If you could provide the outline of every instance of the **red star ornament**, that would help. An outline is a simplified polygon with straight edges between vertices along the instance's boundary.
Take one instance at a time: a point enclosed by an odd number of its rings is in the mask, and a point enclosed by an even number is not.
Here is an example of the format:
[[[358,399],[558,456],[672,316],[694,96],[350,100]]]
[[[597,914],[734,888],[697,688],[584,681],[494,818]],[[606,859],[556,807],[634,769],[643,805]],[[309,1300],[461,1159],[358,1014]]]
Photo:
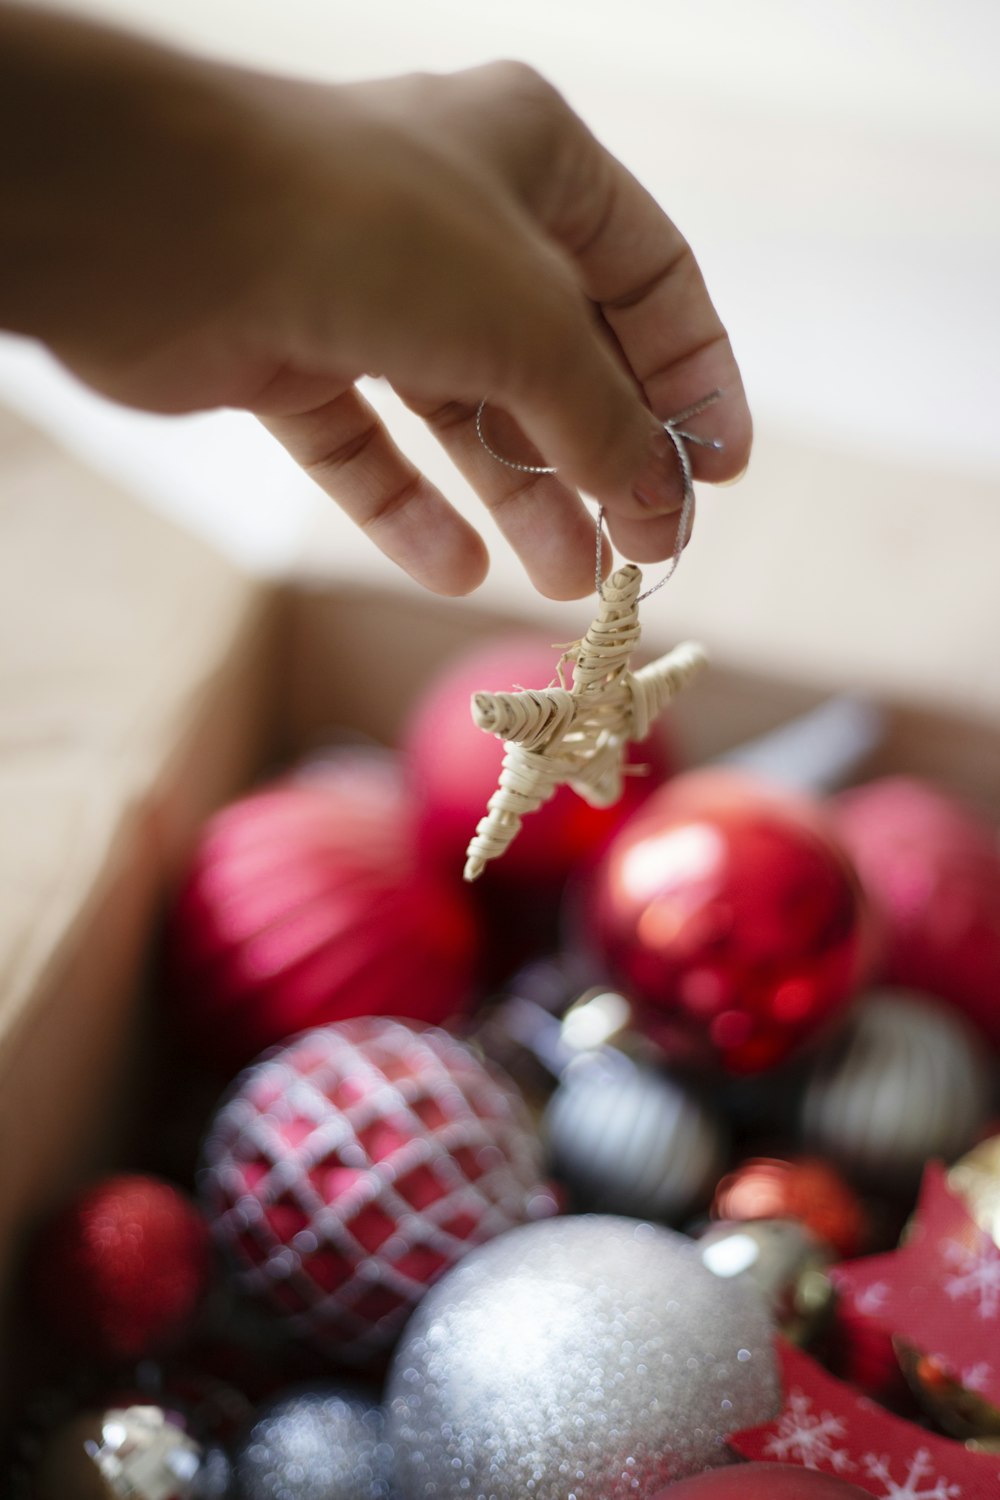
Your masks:
[[[929,1432],[886,1411],[852,1387],[830,1375],[805,1353],[779,1340],[778,1349],[785,1395],[783,1411],[772,1422],[729,1436],[728,1445],[742,1457],[753,1460],[785,1463],[843,1478],[881,1500],[995,1500],[1000,1493],[1000,1456],[969,1452],[963,1445]]]
[[[1000,1249],[971,1216],[962,1199],[949,1187],[942,1167],[933,1161],[926,1168],[913,1224],[903,1244],[894,1251],[840,1264],[832,1273],[838,1288],[849,1293],[875,1323],[913,1348],[932,1357],[958,1383],[972,1386],[985,1401],[1000,1407]]]

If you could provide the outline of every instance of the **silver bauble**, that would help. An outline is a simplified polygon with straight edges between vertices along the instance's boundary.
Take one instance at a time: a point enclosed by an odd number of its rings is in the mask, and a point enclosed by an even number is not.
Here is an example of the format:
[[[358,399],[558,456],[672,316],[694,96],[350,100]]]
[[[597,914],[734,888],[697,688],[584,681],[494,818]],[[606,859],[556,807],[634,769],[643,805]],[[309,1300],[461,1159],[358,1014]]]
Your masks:
[[[584,1216],[547,1221],[514,1230],[470,1254],[426,1295],[407,1327],[395,1354],[387,1390],[388,1434],[396,1455],[397,1485],[407,1500],[624,1500],[646,1500],[674,1479],[729,1461],[725,1434],[769,1420],[780,1406],[770,1323],[757,1290],[739,1282],[722,1283],[703,1267],[695,1244],[668,1229],[614,1217]]]
[[[593,1211],[650,1218],[675,1223],[684,1219],[707,1198],[726,1162],[726,1131],[721,1119],[688,1084],[610,1051],[583,1055],[570,1064],[549,1103],[541,1125],[552,1171],[569,1187],[575,1207]]]
[[[233,1493],[235,1500],[390,1500],[392,1452],[386,1442],[383,1409],[346,1384],[304,1388],[286,1396],[261,1414],[235,1455]]]
[[[960,1013],[941,1002],[911,991],[887,988],[862,997],[845,1032],[819,1060],[809,1075],[801,1103],[801,1130],[804,1142],[861,1180],[905,1190],[915,1184],[929,1156],[950,1161],[969,1147],[990,1116],[991,1090],[988,1050],[981,1037]]]

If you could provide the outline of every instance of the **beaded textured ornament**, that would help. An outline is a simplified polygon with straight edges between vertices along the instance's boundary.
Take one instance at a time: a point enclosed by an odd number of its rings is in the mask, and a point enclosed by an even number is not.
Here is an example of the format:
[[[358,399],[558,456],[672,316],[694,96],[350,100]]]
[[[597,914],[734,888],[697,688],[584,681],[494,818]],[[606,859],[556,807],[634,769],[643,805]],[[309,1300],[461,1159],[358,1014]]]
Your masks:
[[[652,664],[632,672],[630,662],[640,637],[638,610],[643,576],[637,566],[628,563],[602,583],[603,508],[597,518],[597,615],[583,638],[565,649],[556,667],[558,684],[539,690],[475,693],[470,710],[476,726],[504,741],[505,751],[498,785],[468,847],[464,875],[467,882],[479,878],[488,862],[501,856],[518,833],[523,817],[541,806],[565,783],[593,807],[608,807],[622,795],[625,753],[629,742],[645,739],[658,713],[705,662],[705,652],[696,643],[685,643]],[[675,551],[669,570],[649,594],[670,578],[689,534],[694,502],[693,478],[686,442],[717,448],[721,445],[685,431],[679,424],[719,399],[719,391],[662,424],[674,445],[683,481],[684,500]],[[482,428],[483,402],[477,415],[477,430],[484,447],[498,461],[526,473],[553,474],[549,466],[512,463],[489,445]],[[563,668],[572,663],[572,686],[566,687]]]

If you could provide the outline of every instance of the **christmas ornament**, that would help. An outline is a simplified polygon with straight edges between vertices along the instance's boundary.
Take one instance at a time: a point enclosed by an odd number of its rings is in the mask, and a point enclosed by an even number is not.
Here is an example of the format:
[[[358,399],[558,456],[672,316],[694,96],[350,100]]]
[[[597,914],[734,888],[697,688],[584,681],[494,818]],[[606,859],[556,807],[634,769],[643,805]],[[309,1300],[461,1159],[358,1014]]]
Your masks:
[[[838,796],[831,805],[838,829],[853,856],[881,924],[884,947],[882,976],[889,982],[938,995],[964,1011],[996,1045],[1000,1045],[1000,852],[996,831],[977,813],[933,785],[913,778],[891,777],[870,783]]]
[[[476,920],[463,893],[418,863],[413,805],[395,765],[384,757],[342,751],[311,770],[307,776],[282,782],[235,802],[212,818],[205,828],[174,911],[170,931],[172,998],[178,1021],[200,1046],[228,1066],[244,1063],[263,1048],[307,1027],[364,1014],[392,1014],[438,1023],[468,1005],[477,938]]]
[[[993,1079],[980,1037],[963,1017],[945,1005],[909,991],[885,990],[866,993],[856,1005],[845,1031],[811,1067],[800,1103],[800,1132],[805,1143],[859,1179],[896,1193],[914,1187],[929,1156],[950,1160],[971,1144],[990,1116]]]
[[[54,1433],[45,1445],[33,1479],[35,1500],[196,1500],[198,1476],[204,1459],[201,1447],[157,1405],[137,1405],[81,1415]]]
[[[804,1344],[815,1338],[832,1313],[833,1286],[824,1272],[834,1258],[830,1247],[821,1242],[802,1225],[791,1220],[758,1220],[743,1223],[723,1222],[712,1225],[697,1238],[702,1262],[714,1275],[724,1278],[742,1276],[751,1281],[761,1294],[778,1329],[795,1344]]]
[[[877,1286],[873,1296],[866,1288],[854,1289],[840,1281],[837,1267],[832,1267],[828,1275],[836,1294],[829,1328],[824,1341],[824,1361],[833,1373],[875,1399],[882,1405],[906,1415],[915,1414],[913,1396],[901,1370],[892,1336],[876,1319],[881,1300],[881,1291]]]
[[[903,1345],[933,1359],[937,1370],[995,1407],[1000,1406],[1000,1363],[996,1355],[1000,1324],[1000,1248],[975,1222],[960,1197],[949,1185],[940,1166],[932,1162],[926,1169],[915,1216],[900,1247],[896,1251],[844,1263],[836,1268],[837,1284],[866,1297],[874,1320]]]
[[[391,1500],[392,1451],[385,1439],[385,1421],[381,1408],[356,1387],[330,1384],[293,1391],[261,1413],[235,1455],[232,1500]]]
[[[229,1254],[241,1289],[264,1298],[293,1330],[340,1359],[362,1360],[388,1347],[429,1285],[475,1245],[554,1206],[540,1175],[540,1148],[517,1093],[448,1034],[383,1018],[359,1018],[300,1035],[245,1073],[209,1128],[201,1186],[218,1241]]]
[[[84,1190],[40,1231],[31,1261],[31,1287],[39,1312],[58,1336],[95,1359],[137,1360],[181,1341],[189,1333],[212,1274],[209,1232],[196,1207],[179,1190],[156,1178],[137,1174],[111,1176]]]
[[[1000,1135],[992,1135],[980,1142],[951,1166],[947,1175],[949,1187],[961,1198],[975,1222],[988,1233],[995,1244],[1000,1246]]]
[[[857,1500],[869,1493],[841,1479],[795,1466],[770,1463],[742,1463],[736,1466],[693,1476],[661,1493],[655,1500]]]
[[[671,1052],[688,1054],[741,1074],[768,1069],[817,1036],[845,1005],[862,971],[867,952],[860,888],[849,862],[817,807],[774,788],[720,770],[681,775],[655,793],[611,843],[592,879],[584,906],[581,939],[594,946],[618,983],[643,1009],[645,1026]]]
[[[750,1460],[771,1460],[843,1479],[881,1500],[993,1500],[1000,1491],[1000,1456],[968,1452],[964,1447],[895,1416],[843,1382],[828,1374],[806,1354],[779,1340],[785,1403],[779,1418],[728,1438],[730,1447]]]
[[[719,1182],[712,1203],[712,1217],[720,1220],[747,1221],[762,1219],[789,1219],[799,1223],[842,1256],[855,1255],[863,1248],[868,1237],[867,1216],[858,1196],[835,1168],[817,1159],[802,1157],[789,1159],[773,1158],[751,1158],[741,1163]]]
[[[723,1120],[690,1085],[607,1049],[579,1055],[567,1068],[543,1116],[542,1131],[554,1175],[568,1187],[574,1208],[678,1222],[706,1200],[726,1159],[727,1134]]]
[[[660,425],[680,468],[683,499],[670,566],[657,583],[641,595],[641,571],[630,563],[603,582],[604,508],[597,512],[595,578],[599,612],[584,638],[567,648],[556,667],[560,685],[539,692],[475,693],[471,709],[477,726],[505,741],[505,754],[498,785],[467,849],[465,880],[477,880],[487,863],[503,854],[520,830],[523,815],[537,810],[564,783],[595,807],[606,807],[618,801],[622,793],[623,763],[629,741],[644,740],[657,714],[703,662],[702,648],[690,643],[634,674],[629,665],[639,638],[638,603],[663,586],[675,572],[691,532],[695,501],[693,473],[686,443],[718,449],[720,442],[691,433],[682,424],[721,399],[722,390],[715,390]],[[484,400],[476,412],[476,430],[480,443],[494,459],[512,469],[529,474],[555,474],[551,466],[513,461],[495,449],[484,434]],[[573,685],[567,690],[561,668],[572,661]]]
[[[627,742],[644,740],[656,716],[705,661],[701,648],[689,642],[656,662],[633,673],[629,663],[639,641],[638,603],[642,581],[640,569],[629,563],[600,587],[598,613],[583,639],[567,648],[557,665],[559,687],[505,693],[477,692],[472,699],[472,716],[477,727],[503,741],[505,751],[499,782],[468,846],[464,875],[467,882],[479,878],[488,862],[502,856],[518,833],[524,816],[539,809],[564,783],[594,807],[610,807],[622,796],[624,755]],[[572,662],[572,687],[565,687],[562,668]]]
[[[670,1481],[725,1460],[724,1435],[774,1412],[778,1400],[769,1322],[754,1288],[714,1278],[701,1264],[692,1242],[666,1229],[611,1217],[581,1216],[532,1225],[510,1232],[470,1255],[429,1293],[407,1326],[394,1357],[386,1392],[398,1487],[405,1496],[434,1495],[443,1500],[488,1495],[498,1500],[645,1500]]]
[[[1000,1452],[1000,1409],[983,1399],[976,1389],[985,1377],[985,1372],[973,1365],[961,1371],[961,1378],[957,1378],[951,1361],[918,1352],[899,1339],[893,1341],[901,1372],[924,1411],[933,1418],[939,1429],[956,1438],[991,1443],[993,1452]]]
[[[518,635],[478,644],[443,670],[424,694],[403,737],[406,762],[419,812],[421,856],[449,872],[460,866],[473,829],[498,781],[504,752],[495,736],[482,734],[470,716],[469,703],[484,682],[515,688],[545,688],[553,682],[554,649],[545,636]],[[574,868],[600,850],[614,831],[671,771],[675,759],[662,733],[653,733],[640,745],[630,746],[628,758],[632,774],[626,774],[621,801],[609,808],[593,807],[564,785],[528,819],[504,859],[490,866],[490,886],[525,883],[534,892],[556,890]]]

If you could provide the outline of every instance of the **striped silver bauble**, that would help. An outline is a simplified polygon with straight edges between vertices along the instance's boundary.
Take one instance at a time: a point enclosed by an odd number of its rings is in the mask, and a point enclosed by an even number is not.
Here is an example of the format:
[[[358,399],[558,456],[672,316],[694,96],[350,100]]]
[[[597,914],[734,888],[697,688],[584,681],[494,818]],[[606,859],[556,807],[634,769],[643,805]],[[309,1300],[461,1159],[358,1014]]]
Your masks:
[[[610,1050],[582,1056],[569,1065],[550,1101],[541,1125],[551,1171],[568,1187],[575,1209],[679,1223],[707,1199],[726,1163],[727,1133],[721,1117],[686,1083]]]
[[[862,997],[845,1031],[817,1061],[807,1079],[800,1106],[800,1129],[804,1145],[823,1154],[860,1181],[891,1188],[911,1189],[929,1157],[951,1161],[970,1146],[989,1119],[993,1093],[988,1044],[960,1013],[942,1002],[912,991],[886,988]]]

